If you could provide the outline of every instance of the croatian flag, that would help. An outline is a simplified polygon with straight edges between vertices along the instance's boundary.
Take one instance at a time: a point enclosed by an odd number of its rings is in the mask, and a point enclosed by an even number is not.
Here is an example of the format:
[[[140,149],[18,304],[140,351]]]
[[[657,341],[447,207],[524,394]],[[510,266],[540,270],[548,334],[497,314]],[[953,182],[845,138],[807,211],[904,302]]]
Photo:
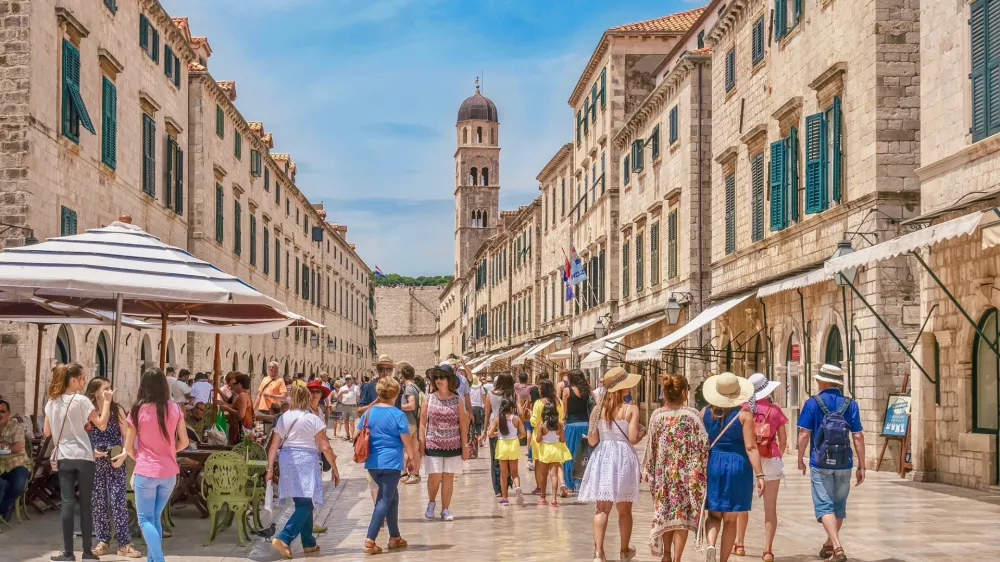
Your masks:
[[[572,287],[569,282],[569,278],[571,270],[571,266],[569,260],[566,258],[565,265],[562,272],[562,278],[565,289],[565,301],[571,301],[574,297],[574,292]]]
[[[574,246],[571,250],[571,268],[569,272],[569,285],[577,285],[587,280],[587,275],[580,258]]]
[[[374,272],[375,275],[382,278],[386,278],[385,274],[384,274],[380,268],[376,265]]]

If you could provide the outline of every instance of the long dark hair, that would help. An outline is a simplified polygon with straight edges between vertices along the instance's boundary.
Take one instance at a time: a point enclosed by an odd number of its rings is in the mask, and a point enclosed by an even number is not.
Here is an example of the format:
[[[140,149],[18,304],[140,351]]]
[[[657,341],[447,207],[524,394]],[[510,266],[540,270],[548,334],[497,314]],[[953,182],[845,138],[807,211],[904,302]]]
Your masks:
[[[141,378],[137,396],[130,411],[132,422],[136,429],[137,437],[139,430],[139,412],[142,405],[152,404],[156,407],[158,423],[162,434],[165,438],[169,437],[166,425],[166,412],[170,395],[166,377],[159,368],[151,367],[144,372]]]
[[[500,396],[505,400],[515,401],[514,382],[513,377],[509,374],[504,373],[497,376],[494,384],[493,393]]]
[[[501,403],[500,408],[500,412],[498,418],[499,428],[502,434],[507,435],[509,428],[507,421],[507,415],[514,410],[515,403],[511,400],[507,398],[504,398]]]
[[[589,396],[591,391],[590,385],[588,379],[581,370],[577,369],[569,371],[569,381],[571,386],[575,386],[580,392],[581,396],[580,397],[586,400]]]
[[[96,394],[105,382],[110,386],[110,380],[104,377],[94,377],[88,384],[84,393],[97,409],[97,403]],[[124,409],[112,399],[110,406],[111,417],[117,422],[124,416]]]
[[[538,388],[541,399],[547,399],[550,403],[555,404],[557,401],[555,391],[555,387],[552,381],[547,379],[545,379],[539,382]]]
[[[553,404],[546,404],[543,408],[541,417],[543,423],[549,431],[558,431],[559,427],[559,415],[557,407]]]

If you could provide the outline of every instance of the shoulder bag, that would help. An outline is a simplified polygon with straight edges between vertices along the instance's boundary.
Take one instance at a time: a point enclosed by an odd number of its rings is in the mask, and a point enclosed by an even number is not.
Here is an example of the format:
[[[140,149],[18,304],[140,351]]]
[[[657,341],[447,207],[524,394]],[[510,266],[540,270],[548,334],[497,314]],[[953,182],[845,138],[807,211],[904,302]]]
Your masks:
[[[64,413],[64,418],[62,423],[49,460],[52,471],[58,471],[57,459],[58,457],[58,450],[62,434],[69,416],[71,408],[77,394],[73,394],[68,404]]]
[[[371,409],[365,412],[361,427],[355,437],[354,443],[354,450],[353,459],[355,463],[362,463],[366,461],[369,455],[369,441],[370,437],[369,420]]]

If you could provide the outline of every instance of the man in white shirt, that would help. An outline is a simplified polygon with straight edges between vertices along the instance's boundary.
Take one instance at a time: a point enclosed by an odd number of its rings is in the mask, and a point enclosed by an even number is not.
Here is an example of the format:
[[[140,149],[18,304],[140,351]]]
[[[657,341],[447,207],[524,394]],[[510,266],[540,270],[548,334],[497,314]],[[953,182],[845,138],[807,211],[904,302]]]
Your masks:
[[[166,377],[171,396],[171,400],[178,404],[185,411],[190,402],[191,388],[185,381],[191,373],[186,369],[180,369],[179,376],[175,376],[174,367],[168,367],[166,373]]]
[[[213,385],[208,379],[208,374],[204,373],[197,373],[195,377],[195,381],[191,388],[190,394],[193,398],[194,405],[201,403],[205,403],[212,404],[212,399]]]
[[[353,438],[354,426],[354,422],[357,418],[358,399],[360,392],[360,387],[356,384],[351,375],[345,375],[345,385],[339,391],[338,396],[341,406],[342,417],[347,435],[346,440],[351,441]]]

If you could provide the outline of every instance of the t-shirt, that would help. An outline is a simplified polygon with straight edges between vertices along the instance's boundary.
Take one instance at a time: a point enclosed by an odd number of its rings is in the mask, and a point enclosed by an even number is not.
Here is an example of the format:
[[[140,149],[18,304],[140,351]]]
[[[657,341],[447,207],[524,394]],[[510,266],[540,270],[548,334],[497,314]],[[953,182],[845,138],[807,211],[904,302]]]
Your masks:
[[[265,397],[264,393],[281,395],[287,393],[287,388],[282,378],[276,378],[264,377],[258,388],[258,396],[256,406],[256,410],[269,410],[271,405],[280,403],[278,399]]]
[[[376,402],[378,398],[377,387],[378,379],[374,379],[361,386],[360,395],[358,402],[358,406],[367,406]],[[402,393],[398,393],[396,398],[395,407],[401,409],[402,401]]]
[[[514,392],[517,398],[522,401],[529,401],[532,385],[525,383],[521,383],[519,382],[514,384]]]
[[[282,439],[282,446],[305,448],[318,450],[315,436],[326,429],[324,421],[311,412],[300,410],[289,410],[280,416],[275,425],[274,430]]]
[[[481,385],[477,386],[470,386],[470,395],[471,405],[474,407],[483,407],[484,387]]]
[[[815,396],[811,397],[805,402],[798,418],[798,427],[810,431],[810,467],[815,468],[824,468],[815,461],[815,451],[818,445],[818,437],[824,416],[816,401],[822,399],[831,412],[836,411],[845,399],[840,389],[831,388],[822,391]],[[844,413],[844,417],[853,433],[863,432],[857,400],[853,400]],[[848,448],[848,469],[853,467],[853,450]]]
[[[51,400],[46,405],[44,411],[48,420],[53,440],[59,439],[58,446],[57,458],[63,460],[94,460],[93,450],[89,435],[86,430],[90,415],[95,409],[93,403],[83,394],[64,394],[59,397]],[[66,420],[63,428],[64,419]]]
[[[470,393],[470,386],[467,378],[461,374],[457,376],[459,382],[458,386],[457,393],[459,397],[463,398]]]
[[[166,437],[162,432],[158,421],[156,404],[145,404],[139,408],[137,422],[130,412],[126,421],[137,430],[135,474],[150,478],[166,478],[177,475],[179,471],[176,459],[176,427],[183,414],[179,405],[168,401],[165,416]]]
[[[340,389],[344,394],[339,398],[342,405],[357,405],[359,396],[360,390],[357,384],[349,384]]]
[[[191,393],[191,387],[186,383],[174,377],[166,377],[171,395],[171,400],[179,404],[184,405],[188,403],[188,397]]]
[[[199,380],[191,386],[190,394],[195,398],[195,404],[200,403],[205,403],[212,404],[212,395],[213,387],[212,383],[205,380]]]
[[[418,409],[420,404],[419,388],[414,384],[407,384],[403,392],[404,398],[413,397],[415,405]],[[417,410],[404,411],[409,425],[417,425]]]
[[[367,417],[370,434],[369,439],[369,456],[365,463],[365,469],[403,470],[403,445],[400,435],[409,434],[409,428],[406,415],[399,409],[382,405],[375,405],[368,410]],[[359,419],[357,427],[361,428],[362,420]]]
[[[757,414],[754,416],[755,424],[762,423],[766,423],[770,426],[771,430],[770,450],[768,456],[773,458],[781,456],[777,436],[778,429],[784,426],[788,420],[780,407],[773,404],[770,400],[765,398],[756,401]],[[743,406],[749,408],[748,404]]]

